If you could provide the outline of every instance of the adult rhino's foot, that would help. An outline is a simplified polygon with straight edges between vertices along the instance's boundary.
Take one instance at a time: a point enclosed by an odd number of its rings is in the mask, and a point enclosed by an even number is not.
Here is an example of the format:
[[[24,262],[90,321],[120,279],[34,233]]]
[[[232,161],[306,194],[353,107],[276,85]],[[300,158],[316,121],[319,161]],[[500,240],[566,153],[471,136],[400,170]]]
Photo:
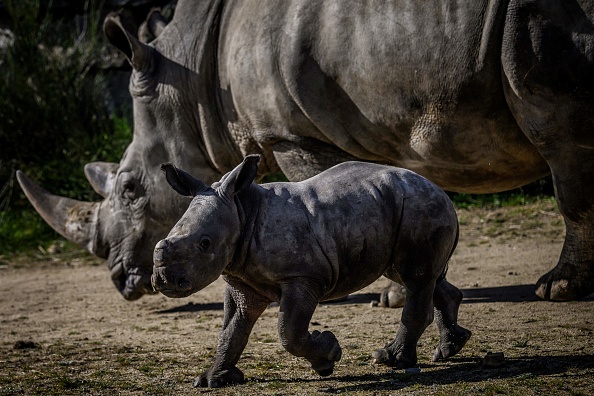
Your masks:
[[[239,384],[245,381],[243,373],[237,367],[232,367],[225,370],[215,370],[212,368],[203,373],[194,380],[194,387],[200,387],[217,388],[232,384]]]
[[[328,349],[324,354],[323,352],[323,357],[310,360],[313,369],[321,376],[327,376],[332,375],[335,363],[341,359],[342,354],[342,350],[334,334],[328,331],[321,332],[317,331],[311,333],[311,340],[318,345],[322,349]]]
[[[403,307],[406,300],[406,291],[405,287],[393,281],[391,281],[389,285],[381,292],[380,297],[380,301],[379,306],[384,307],[392,308],[396,308]]]
[[[434,362],[452,357],[462,349],[471,336],[471,332],[468,330],[458,325],[454,325],[442,336],[433,356],[433,360]]]
[[[584,262],[577,264],[559,262],[555,268],[540,278],[536,285],[535,292],[537,296],[544,300],[561,301],[567,301],[578,300],[583,298],[594,292],[594,262]]]

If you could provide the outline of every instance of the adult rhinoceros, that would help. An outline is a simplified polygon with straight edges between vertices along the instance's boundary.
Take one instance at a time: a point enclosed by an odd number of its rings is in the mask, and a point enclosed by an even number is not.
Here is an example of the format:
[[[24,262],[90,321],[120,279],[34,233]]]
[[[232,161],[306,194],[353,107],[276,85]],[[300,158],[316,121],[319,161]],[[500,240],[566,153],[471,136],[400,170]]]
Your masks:
[[[427,177],[448,191],[490,193],[518,187],[552,172],[559,206],[567,227],[566,240],[557,266],[537,282],[536,293],[546,300],[578,300],[594,291],[594,10],[592,0],[460,0],[424,1],[266,0],[240,1],[180,1],[173,20],[150,46],[139,42],[113,17],[107,19],[104,28],[110,42],[124,52],[134,69],[129,87],[134,101],[135,135],[120,164],[91,163],[84,169],[92,184],[106,199],[99,203],[84,203],[50,195],[20,175],[21,185],[40,214],[62,235],[83,245],[98,256],[107,258],[115,283],[128,300],[150,292],[151,255],[155,242],[164,237],[189,204],[165,187],[158,166],[170,160],[207,182],[216,181],[248,152],[262,155],[261,173],[282,171],[291,180],[302,180],[345,160],[358,159],[409,168]]]

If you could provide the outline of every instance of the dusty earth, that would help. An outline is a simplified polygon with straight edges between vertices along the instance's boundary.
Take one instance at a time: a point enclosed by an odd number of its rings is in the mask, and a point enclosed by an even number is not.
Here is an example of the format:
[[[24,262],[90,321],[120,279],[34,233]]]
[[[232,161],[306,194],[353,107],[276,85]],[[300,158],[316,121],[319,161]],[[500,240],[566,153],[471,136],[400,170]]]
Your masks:
[[[472,331],[473,336],[461,353],[448,362],[432,363],[431,356],[437,341],[437,330],[433,323],[419,341],[419,374],[373,365],[371,352],[394,338],[402,309],[371,308],[371,303],[388,280],[381,279],[340,304],[319,306],[310,324],[310,330],[332,330],[342,344],[343,356],[331,377],[319,378],[303,359],[293,357],[282,349],[276,333],[277,306],[268,308],[257,323],[239,365],[246,375],[246,384],[215,390],[192,389],[193,378],[208,366],[213,356],[222,319],[222,279],[188,298],[172,300],[161,295],[145,297],[135,302],[126,302],[117,293],[102,262],[76,250],[66,249],[51,255],[42,249],[36,254],[0,258],[0,395],[24,394],[175,395],[210,393],[215,395],[304,394],[482,394],[553,394],[594,395],[594,298],[568,303],[551,303],[537,300],[533,293],[533,283],[557,261],[565,228],[553,202],[547,201],[512,208],[459,210],[461,229],[460,244],[451,261],[448,279],[464,291],[465,299],[460,311],[460,323]],[[503,353],[504,359],[498,367],[485,366],[484,357],[489,353]]]

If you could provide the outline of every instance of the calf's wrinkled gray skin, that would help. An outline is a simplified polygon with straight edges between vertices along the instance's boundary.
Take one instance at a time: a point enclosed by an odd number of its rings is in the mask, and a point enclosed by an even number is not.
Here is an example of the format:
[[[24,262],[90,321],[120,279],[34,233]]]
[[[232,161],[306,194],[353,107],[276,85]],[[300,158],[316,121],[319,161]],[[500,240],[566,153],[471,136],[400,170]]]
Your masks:
[[[190,207],[168,234],[154,249],[153,288],[170,297],[185,297],[207,286],[222,274],[227,283],[224,302],[224,322],[213,365],[195,380],[195,386],[216,387],[244,381],[244,376],[236,366],[256,320],[271,302],[280,302],[278,329],[282,346],[293,355],[306,358],[317,373],[323,376],[330,375],[341,356],[341,349],[332,331],[308,333],[309,323],[318,302],[340,297],[361,289],[383,275],[405,287],[407,296],[398,333],[393,341],[373,354],[377,363],[404,368],[417,363],[416,345],[420,336],[433,319],[435,310],[440,338],[433,360],[444,359],[456,354],[470,337],[470,332],[456,324],[462,293],[445,279],[447,263],[455,248],[458,238],[457,216],[447,195],[427,179],[407,170],[363,162],[345,162],[303,182],[253,184],[260,156],[247,156],[242,163],[210,187],[194,177],[170,164],[163,165],[168,183],[181,195],[193,197]]]
[[[446,0],[434,3],[406,0],[375,1],[333,0],[179,0],[173,19],[148,46],[138,41],[114,16],[106,19],[104,29],[108,40],[125,54],[134,69],[129,86],[134,104],[134,138],[119,164],[90,163],[85,172],[106,197],[102,203],[76,202],[48,195],[19,174],[19,181],[36,209],[59,233],[107,259],[118,288],[128,300],[149,292],[146,281],[152,270],[150,251],[185,211],[188,203],[175,197],[158,182],[159,164],[170,161],[212,184],[248,154],[262,154],[261,175],[281,171],[292,181],[303,180],[344,161],[355,159],[404,167],[425,176],[447,191],[489,194],[517,187],[552,173],[558,205],[566,225],[566,239],[556,267],[537,281],[536,294],[546,300],[575,300],[594,292],[594,50],[594,3],[590,0]]]

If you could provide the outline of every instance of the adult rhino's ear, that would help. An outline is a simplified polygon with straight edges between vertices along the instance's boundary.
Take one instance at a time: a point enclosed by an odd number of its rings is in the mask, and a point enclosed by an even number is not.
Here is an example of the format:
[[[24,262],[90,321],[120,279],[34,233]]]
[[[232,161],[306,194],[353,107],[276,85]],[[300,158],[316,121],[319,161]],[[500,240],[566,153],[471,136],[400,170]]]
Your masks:
[[[244,158],[243,162],[226,175],[224,177],[221,181],[218,189],[226,198],[231,199],[237,193],[251,184],[257,175],[258,165],[260,159],[260,155],[250,155]]]
[[[139,26],[138,33],[138,39],[144,43],[148,43],[152,41],[158,37],[163,31],[167,24],[167,20],[161,13],[161,8],[152,8],[149,12],[143,23]]]
[[[129,62],[136,71],[145,71],[149,69],[152,61],[151,57],[153,52],[152,48],[140,41],[135,37],[125,28],[121,19],[118,13],[111,13],[106,18],[103,26],[104,32],[110,43],[123,52]]]
[[[165,172],[166,180],[175,191],[184,196],[188,196],[193,197],[197,195],[201,192],[209,188],[208,186],[196,178],[184,171],[175,167],[171,163],[161,164],[161,170]]]

